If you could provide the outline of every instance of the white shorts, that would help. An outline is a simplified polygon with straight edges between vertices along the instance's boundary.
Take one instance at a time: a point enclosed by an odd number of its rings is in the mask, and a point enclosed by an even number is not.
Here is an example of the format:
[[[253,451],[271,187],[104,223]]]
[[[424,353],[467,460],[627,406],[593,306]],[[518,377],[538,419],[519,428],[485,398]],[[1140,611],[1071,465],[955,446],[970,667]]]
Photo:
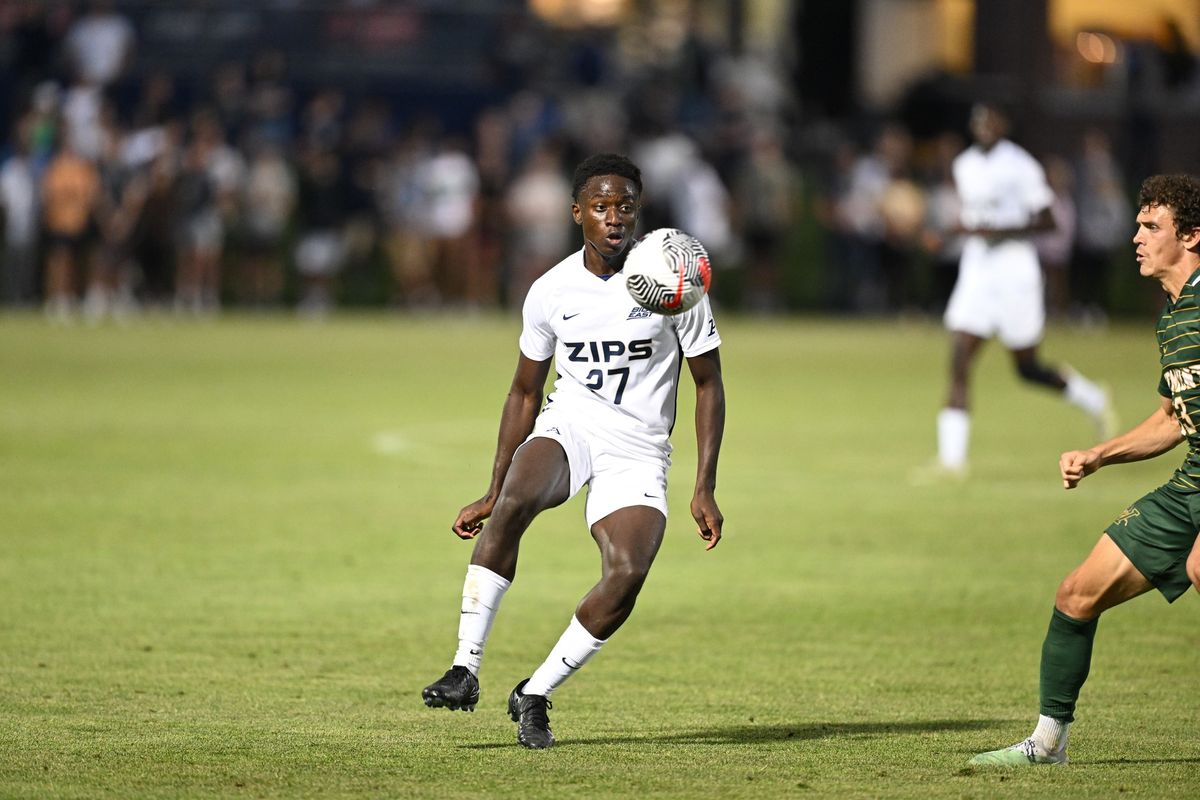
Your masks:
[[[559,443],[566,453],[570,472],[570,494],[572,498],[586,483],[588,491],[585,507],[585,520],[589,527],[618,509],[633,506],[646,506],[657,509],[666,517],[668,513],[666,496],[668,460],[664,459],[657,463],[633,458],[591,433],[585,426],[564,414],[548,411],[539,415],[531,432],[525,443],[535,438],[549,438]]]
[[[224,242],[224,225],[218,213],[214,211],[206,211],[197,214],[188,219],[185,226],[186,244],[193,249],[211,252],[221,250]]]
[[[957,282],[948,303],[944,317],[945,326],[952,331],[960,331],[982,338],[998,338],[1009,349],[1022,349],[1036,345],[1042,338],[1045,320],[1043,278],[1035,251],[1027,242],[1009,242],[990,247],[982,246],[971,248],[964,252]]]
[[[318,231],[304,235],[298,243],[295,254],[296,270],[302,275],[312,277],[327,277],[337,274],[340,270],[346,254],[342,237],[339,233],[331,231]]]

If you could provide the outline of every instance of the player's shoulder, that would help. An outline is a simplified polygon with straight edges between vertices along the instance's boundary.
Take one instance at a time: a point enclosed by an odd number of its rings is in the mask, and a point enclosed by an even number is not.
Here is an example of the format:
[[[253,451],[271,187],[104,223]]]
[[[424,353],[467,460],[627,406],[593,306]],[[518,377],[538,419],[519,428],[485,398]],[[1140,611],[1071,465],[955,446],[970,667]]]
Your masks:
[[[951,169],[956,180],[970,185],[978,182],[989,183],[988,175],[991,169],[992,156],[977,145],[972,145],[959,153],[952,162]]]
[[[1040,167],[1040,162],[1030,152],[1020,145],[1008,139],[1003,139],[996,144],[996,154],[999,159],[1006,163]]]
[[[560,293],[566,287],[570,286],[577,271],[582,268],[582,250],[572,253],[545,272],[532,282],[526,296],[526,304],[532,299],[543,301]]]
[[[961,151],[952,159],[952,168],[959,168],[977,161],[982,158],[982,152],[976,145],[971,145]]]
[[[1192,312],[1200,311],[1200,268],[1191,274],[1180,291],[1178,299],[1174,304],[1167,302],[1167,310],[1174,312],[1185,310]]]
[[[532,283],[530,291],[543,291],[551,290],[571,282],[579,270],[583,268],[582,249],[573,252],[564,258],[554,266],[547,270]]]

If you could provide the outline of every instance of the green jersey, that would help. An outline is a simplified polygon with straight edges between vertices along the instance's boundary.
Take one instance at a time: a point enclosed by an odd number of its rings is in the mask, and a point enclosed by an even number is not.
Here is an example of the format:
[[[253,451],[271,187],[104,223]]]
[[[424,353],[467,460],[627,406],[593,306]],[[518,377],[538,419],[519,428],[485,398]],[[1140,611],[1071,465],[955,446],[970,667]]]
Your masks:
[[[1200,420],[1200,295],[1200,268],[1188,278],[1175,301],[1168,301],[1159,319],[1156,334],[1159,348],[1162,373],[1159,384],[1159,394],[1171,400],[1182,433],[1188,443],[1188,451],[1183,463],[1171,478],[1169,484],[1188,492],[1200,492],[1200,434],[1196,431]]]

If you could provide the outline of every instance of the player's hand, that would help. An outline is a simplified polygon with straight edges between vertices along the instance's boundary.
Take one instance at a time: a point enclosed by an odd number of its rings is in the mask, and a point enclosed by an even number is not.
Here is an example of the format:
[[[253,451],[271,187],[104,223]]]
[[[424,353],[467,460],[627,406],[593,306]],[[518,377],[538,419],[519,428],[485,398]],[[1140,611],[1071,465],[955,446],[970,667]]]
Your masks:
[[[1060,457],[1060,472],[1064,488],[1068,490],[1075,488],[1084,477],[1093,473],[1102,466],[1099,455],[1091,449],[1084,451],[1072,451],[1064,452]]]
[[[722,535],[723,517],[712,493],[707,491],[697,490],[691,502],[691,512],[698,526],[698,535],[707,542],[705,550],[712,550],[719,542]]]
[[[483,523],[490,515],[494,506],[494,500],[484,497],[464,507],[457,516],[452,526],[452,532],[461,539],[468,540],[473,538],[483,530]]]

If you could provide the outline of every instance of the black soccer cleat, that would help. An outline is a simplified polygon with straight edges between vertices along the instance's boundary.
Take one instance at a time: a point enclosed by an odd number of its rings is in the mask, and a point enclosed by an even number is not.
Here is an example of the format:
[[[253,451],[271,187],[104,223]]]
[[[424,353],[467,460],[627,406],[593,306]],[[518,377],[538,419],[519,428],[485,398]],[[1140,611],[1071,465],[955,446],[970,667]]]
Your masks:
[[[445,707],[451,710],[460,710],[473,711],[479,699],[480,690],[477,678],[466,666],[454,665],[436,682],[424,688],[421,694],[427,707]]]
[[[525,695],[522,690],[529,680],[525,678],[514,688],[508,699],[508,712],[512,720],[518,723],[517,738],[520,744],[531,749],[545,749],[554,745],[555,740],[550,727],[547,710],[552,708],[552,704],[546,697],[538,695]]]

